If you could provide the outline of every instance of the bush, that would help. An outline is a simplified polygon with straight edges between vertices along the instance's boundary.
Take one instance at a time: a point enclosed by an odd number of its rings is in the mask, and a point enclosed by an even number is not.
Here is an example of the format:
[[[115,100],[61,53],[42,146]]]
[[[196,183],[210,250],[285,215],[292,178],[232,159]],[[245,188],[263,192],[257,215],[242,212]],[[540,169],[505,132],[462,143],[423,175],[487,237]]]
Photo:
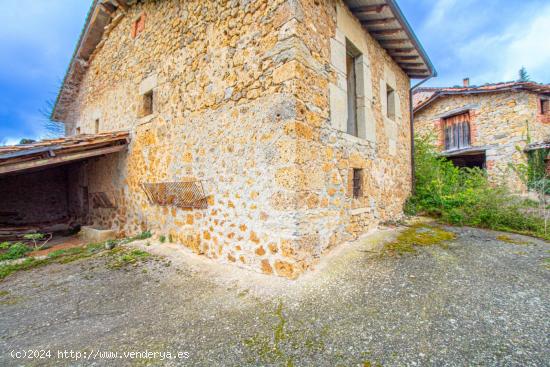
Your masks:
[[[1,254],[0,255],[0,261],[18,259],[24,257],[27,253],[31,251],[31,249],[27,246],[22,243],[17,242],[19,243],[11,244],[5,253]]]
[[[480,169],[458,168],[453,163],[438,155],[428,136],[415,139],[415,166],[416,178],[415,193],[408,201],[405,208],[407,213],[412,214],[421,213],[437,217],[448,224],[465,225],[530,234],[545,238],[550,238],[547,234],[544,219],[538,216],[529,214],[525,201],[511,194],[504,184],[494,183],[489,181],[484,171]]]

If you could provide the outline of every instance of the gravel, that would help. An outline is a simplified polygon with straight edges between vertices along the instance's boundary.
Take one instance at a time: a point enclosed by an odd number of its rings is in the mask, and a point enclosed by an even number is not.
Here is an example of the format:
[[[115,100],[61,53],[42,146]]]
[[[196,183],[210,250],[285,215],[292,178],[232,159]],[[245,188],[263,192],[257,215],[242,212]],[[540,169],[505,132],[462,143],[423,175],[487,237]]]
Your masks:
[[[108,256],[101,256],[67,264],[58,264],[15,274],[0,282],[0,365],[102,365],[277,366],[415,366],[435,365],[458,366],[550,366],[550,272],[548,262],[550,245],[542,241],[517,235],[506,235],[522,245],[496,239],[501,233],[468,228],[446,228],[457,234],[457,239],[444,246],[423,247],[415,254],[398,257],[381,256],[375,251],[379,242],[396,235],[396,230],[390,230],[355,243],[342,246],[321,263],[317,270],[293,282],[219,265],[186,253],[174,245],[152,244],[147,250],[164,256],[116,269],[108,267]],[[15,359],[9,353],[30,350],[51,351],[51,358]],[[121,353],[132,352],[169,352],[174,359],[158,354],[153,358],[129,358]],[[61,358],[57,351],[73,351],[73,358]],[[111,359],[96,351],[120,353]]]

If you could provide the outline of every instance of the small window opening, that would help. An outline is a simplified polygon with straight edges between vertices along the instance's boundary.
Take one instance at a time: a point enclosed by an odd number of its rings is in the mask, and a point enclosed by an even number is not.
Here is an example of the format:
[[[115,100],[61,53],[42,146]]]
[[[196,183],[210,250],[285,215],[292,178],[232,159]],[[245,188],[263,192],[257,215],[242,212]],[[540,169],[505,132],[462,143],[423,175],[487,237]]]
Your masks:
[[[76,135],[80,135],[81,133],[81,129],[82,128],[78,127],[76,129]]]
[[[361,54],[355,46],[346,39],[346,66],[347,88],[348,115],[347,128],[347,133],[354,136],[358,136],[357,104],[357,69],[356,65]]]
[[[147,116],[152,114],[154,111],[154,95],[153,91],[152,91],[145,93],[143,96],[143,116]]]
[[[141,14],[132,24],[132,36],[133,38],[137,37],[140,33],[142,33],[145,28],[145,14]]]
[[[541,99],[541,114],[545,115],[546,114],[550,114],[550,99]]]
[[[100,129],[100,121],[101,120],[97,119],[95,121],[95,126],[94,128],[95,134],[98,134]]]
[[[357,199],[362,197],[363,195],[363,169],[355,169],[354,167],[353,172],[353,198]]]
[[[388,85],[386,85],[386,95],[387,99],[386,108],[386,115],[389,119],[394,120],[395,120],[395,108],[396,110],[395,92],[393,88]]]

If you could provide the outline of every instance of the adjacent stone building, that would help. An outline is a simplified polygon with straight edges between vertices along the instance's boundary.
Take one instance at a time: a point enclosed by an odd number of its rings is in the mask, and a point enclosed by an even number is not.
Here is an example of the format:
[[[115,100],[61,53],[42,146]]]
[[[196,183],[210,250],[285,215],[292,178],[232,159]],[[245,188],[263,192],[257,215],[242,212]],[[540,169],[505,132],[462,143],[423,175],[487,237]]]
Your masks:
[[[410,79],[431,77],[435,71],[394,0],[245,0],[195,1],[183,0],[145,1],[95,0],[54,109],[53,118],[65,123],[67,135],[94,134],[128,129],[130,141],[127,152],[86,161],[83,186],[88,194],[107,198],[112,205],[90,205],[87,221],[93,225],[114,228],[129,236],[147,230],[210,258],[267,273],[293,278],[312,266],[324,252],[345,241],[354,239],[385,221],[398,219],[411,188]]]
[[[526,152],[532,149],[542,149],[550,138],[550,85],[544,85],[531,82],[514,82],[491,84],[480,86],[469,86],[469,80],[465,78],[463,87],[443,88],[419,88],[414,91],[414,101],[415,133],[420,136],[431,135],[443,154],[459,166],[478,167],[486,169],[490,178],[507,182],[511,188],[517,191],[526,191],[526,186],[512,167],[526,162]]]

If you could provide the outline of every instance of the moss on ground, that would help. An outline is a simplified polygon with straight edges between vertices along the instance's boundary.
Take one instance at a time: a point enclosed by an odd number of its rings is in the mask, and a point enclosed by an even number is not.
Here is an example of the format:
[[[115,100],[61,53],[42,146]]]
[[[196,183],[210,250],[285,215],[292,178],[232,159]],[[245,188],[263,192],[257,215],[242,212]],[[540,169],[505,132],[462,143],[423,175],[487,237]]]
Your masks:
[[[456,236],[454,233],[446,231],[438,227],[424,224],[415,224],[399,234],[395,240],[385,244],[381,254],[390,256],[401,255],[408,253],[415,253],[418,246],[432,246],[434,245],[445,246],[445,241],[455,240]]]
[[[499,241],[513,244],[518,245],[531,245],[532,243],[525,241],[513,238],[503,234],[501,235],[499,235],[495,238]]]

